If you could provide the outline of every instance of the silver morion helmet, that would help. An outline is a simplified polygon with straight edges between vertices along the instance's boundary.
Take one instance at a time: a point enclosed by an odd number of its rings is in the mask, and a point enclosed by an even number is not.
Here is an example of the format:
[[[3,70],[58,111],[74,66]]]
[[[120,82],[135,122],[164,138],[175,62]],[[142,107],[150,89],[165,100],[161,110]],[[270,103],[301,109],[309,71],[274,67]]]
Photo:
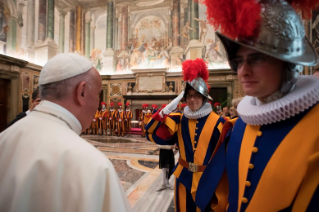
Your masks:
[[[305,29],[299,16],[295,11],[290,4],[282,0],[270,0],[266,1],[261,1],[261,22],[259,28],[259,33],[257,37],[241,38],[232,39],[218,32],[216,34],[224,45],[229,60],[234,58],[241,45],[255,50],[283,61],[304,66],[314,66],[318,64],[318,56],[309,41],[305,35]],[[236,67],[232,67],[235,71],[236,71]]]
[[[206,62],[202,59],[198,58],[194,60],[185,60],[182,64],[182,69],[183,79],[186,83],[185,87],[184,89],[185,93],[184,97],[186,97],[187,91],[188,89],[192,88],[199,92],[200,93],[205,97],[211,100],[213,99],[209,96],[209,89],[208,91],[207,81],[209,77],[209,73]]]
[[[192,88],[199,92],[201,94],[205,97],[212,101],[213,100],[209,95],[209,91],[205,81],[200,77],[198,77],[191,81],[192,82],[188,81],[186,82],[185,93],[185,97],[188,89]]]

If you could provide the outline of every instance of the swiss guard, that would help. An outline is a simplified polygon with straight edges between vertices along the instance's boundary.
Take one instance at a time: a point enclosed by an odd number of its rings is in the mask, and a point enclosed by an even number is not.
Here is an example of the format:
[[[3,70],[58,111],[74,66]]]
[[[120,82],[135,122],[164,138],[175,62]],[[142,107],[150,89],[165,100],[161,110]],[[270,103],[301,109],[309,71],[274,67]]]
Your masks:
[[[266,0],[260,1],[248,0],[206,0],[208,21],[222,31],[216,34],[223,44],[227,53],[229,63],[231,68],[236,71],[246,97],[238,105],[237,110],[240,116],[234,125],[227,149],[226,167],[229,183],[229,202],[228,211],[319,211],[319,205],[319,91],[319,81],[315,77],[301,75],[305,66],[315,66],[318,62],[318,57],[313,47],[305,35],[305,28],[298,12],[305,17],[311,17],[311,10],[318,7],[319,0],[304,1],[300,0]]]
[[[110,133],[109,135],[113,135],[114,137],[115,131],[114,133],[116,126],[117,110],[114,109],[114,103],[112,102],[110,103],[109,114],[109,126],[108,124]]]
[[[108,123],[109,113],[106,107],[108,105],[104,102],[101,102],[101,107],[102,107],[100,111],[99,117],[100,121],[100,127],[102,136],[103,135],[107,135],[107,127]]]
[[[224,174],[225,168],[225,145],[219,140],[224,120],[212,111],[212,107],[207,101],[212,98],[208,94],[208,88],[206,83],[208,78],[208,70],[205,62],[201,59],[183,61],[182,67],[183,71],[183,78],[186,83],[185,89],[170,103],[164,108],[155,113],[146,127],[148,140],[161,145],[174,145],[176,141],[180,153],[180,157],[173,173],[176,177],[175,186],[175,205],[176,211],[209,211],[213,210],[218,211],[219,208],[225,208],[227,203],[226,199],[227,191],[227,185],[223,186],[224,179],[226,179]],[[183,96],[186,100],[187,105],[183,113],[179,112],[173,112],[177,107]],[[212,179],[218,179],[213,184]]]
[[[132,112],[130,109],[130,104],[128,101],[126,104],[125,117],[126,115],[125,122],[125,132],[127,136],[130,136],[131,132],[131,121],[133,117],[133,113]]]
[[[147,109],[149,105],[150,104],[145,103],[147,104],[142,104],[142,108],[143,108],[139,116],[139,118],[141,125],[141,129],[142,133],[141,136],[144,137],[145,137],[145,125],[144,121],[146,112],[147,114]]]

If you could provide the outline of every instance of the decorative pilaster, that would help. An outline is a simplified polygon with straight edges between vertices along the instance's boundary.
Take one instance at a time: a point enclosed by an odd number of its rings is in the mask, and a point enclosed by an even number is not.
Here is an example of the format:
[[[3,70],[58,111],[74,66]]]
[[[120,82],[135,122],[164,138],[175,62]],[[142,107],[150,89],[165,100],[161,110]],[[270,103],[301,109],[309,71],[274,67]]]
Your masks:
[[[102,75],[106,75],[111,74],[114,72],[114,65],[115,57],[114,59],[113,40],[113,33],[114,33],[113,29],[114,13],[113,14],[114,8],[114,3],[113,1],[109,1],[107,4],[107,25],[106,44],[106,50],[103,54],[103,67],[100,74]]]
[[[173,34],[172,45],[175,46],[179,46],[180,44],[179,40],[179,36],[180,32],[179,33],[180,25],[180,0],[174,0],[173,3],[172,20],[172,30]]]
[[[38,25],[38,43],[40,43],[44,41],[46,37],[46,31],[47,33],[46,24],[46,8],[47,0],[39,0],[39,8]]]
[[[77,6],[76,9],[76,47],[75,51],[78,53],[81,53],[81,40],[82,24],[82,8],[79,6]]]
[[[202,50],[204,46],[202,42],[199,41],[199,22],[193,18],[199,19],[199,16],[198,3],[193,1],[194,0],[188,0],[189,16],[190,27],[194,29],[195,29],[195,31],[193,30],[190,31],[190,41],[185,51],[186,59],[191,59],[193,60],[197,58],[202,58]]]
[[[107,28],[106,43],[106,47],[107,49],[111,48],[112,50],[113,46],[113,25],[114,13],[113,15],[114,7],[114,3],[115,2],[111,1],[106,5],[108,6],[107,11]]]
[[[59,18],[60,16],[59,27],[59,53],[63,53],[64,52],[65,38],[65,16],[66,14],[62,11],[60,11],[60,15]]]
[[[28,61],[33,62],[34,62],[34,52],[33,45],[34,47],[35,29],[35,0],[29,0],[27,4],[27,26],[26,40],[26,44],[28,56]]]
[[[122,8],[121,31],[121,50],[124,51],[122,50],[127,50],[128,40],[128,5],[124,6]]]
[[[180,57],[183,53],[183,49],[180,45],[179,34],[180,36],[180,0],[175,0],[173,1],[172,20],[172,46],[173,46],[170,52],[170,54],[172,58],[176,57]]]
[[[196,30],[197,31],[190,31],[190,40],[198,40],[199,38],[199,22],[194,19],[195,18],[199,19],[199,15],[198,2],[192,1],[194,0],[189,0],[190,18],[190,27]]]
[[[69,35],[69,52],[74,52],[75,50],[75,12],[74,10],[70,10],[70,22],[69,26],[70,24]]]
[[[9,28],[7,40],[7,53],[12,54],[16,51],[17,33],[17,18],[12,16],[9,19],[9,25],[8,23]]]
[[[90,13],[88,12],[86,13],[85,24],[85,57],[90,58],[90,52],[91,46],[90,48],[91,40],[90,42],[91,32],[90,33],[91,25],[90,27],[91,22]]]
[[[91,23],[91,33],[90,40],[91,42],[90,47],[90,53],[95,47],[95,32],[96,26]]]
[[[47,37],[53,40],[54,40],[54,14],[55,0],[48,0],[47,15]]]

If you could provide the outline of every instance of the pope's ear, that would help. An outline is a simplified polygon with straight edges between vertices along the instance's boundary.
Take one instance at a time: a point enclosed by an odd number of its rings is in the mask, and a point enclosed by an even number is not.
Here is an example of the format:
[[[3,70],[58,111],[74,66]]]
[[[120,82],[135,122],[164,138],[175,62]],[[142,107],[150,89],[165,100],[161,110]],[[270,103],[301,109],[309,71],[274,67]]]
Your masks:
[[[88,86],[86,82],[82,81],[84,82],[81,82],[78,86],[76,90],[76,98],[77,102],[81,105],[84,105],[85,101],[85,98],[87,94],[88,96],[87,92],[88,92],[87,90]]]

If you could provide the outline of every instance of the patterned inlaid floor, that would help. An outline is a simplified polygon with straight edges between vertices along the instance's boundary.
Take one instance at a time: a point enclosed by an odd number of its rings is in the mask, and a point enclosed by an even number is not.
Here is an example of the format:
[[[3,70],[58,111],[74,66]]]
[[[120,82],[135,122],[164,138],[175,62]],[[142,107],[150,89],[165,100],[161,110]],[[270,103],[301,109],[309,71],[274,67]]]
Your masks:
[[[159,155],[159,149],[157,145],[143,138],[139,135],[132,135],[128,137],[106,136],[92,135],[82,135],[82,137],[106,155],[112,163],[117,173],[131,205],[133,210],[141,212],[146,211],[166,212],[172,210],[173,190],[166,189],[160,192],[156,192],[156,188],[161,184],[162,178],[161,171],[158,167]],[[172,177],[169,182],[173,184],[175,179]]]

